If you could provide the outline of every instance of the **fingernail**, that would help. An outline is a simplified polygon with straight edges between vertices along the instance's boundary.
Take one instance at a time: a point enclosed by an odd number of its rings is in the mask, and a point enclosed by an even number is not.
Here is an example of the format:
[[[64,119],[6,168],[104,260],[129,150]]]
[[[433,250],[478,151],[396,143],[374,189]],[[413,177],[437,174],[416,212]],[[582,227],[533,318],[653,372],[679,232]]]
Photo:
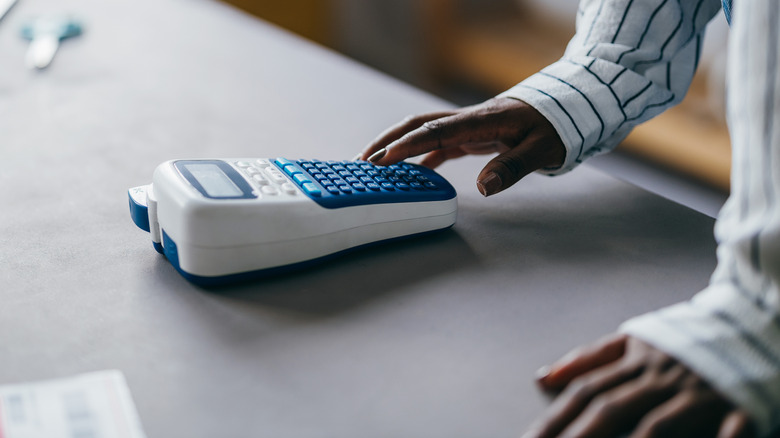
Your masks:
[[[541,381],[545,379],[549,376],[551,371],[551,367],[549,366],[541,366],[535,373],[535,377],[536,379]]]
[[[369,162],[376,162],[380,160],[385,156],[387,152],[387,148],[382,148],[370,156],[368,159]]]
[[[496,193],[500,190],[502,183],[500,177],[494,172],[490,172],[487,176],[477,182],[478,189],[483,196],[487,197]]]

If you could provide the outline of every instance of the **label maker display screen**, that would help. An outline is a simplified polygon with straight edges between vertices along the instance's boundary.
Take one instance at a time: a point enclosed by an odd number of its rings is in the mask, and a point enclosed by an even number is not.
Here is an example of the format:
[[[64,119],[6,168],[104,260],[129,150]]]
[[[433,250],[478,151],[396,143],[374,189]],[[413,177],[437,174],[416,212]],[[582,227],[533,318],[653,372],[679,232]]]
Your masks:
[[[251,188],[239,173],[224,161],[198,160],[192,161],[179,161],[175,163],[175,166],[186,180],[208,198],[225,199],[255,198]]]

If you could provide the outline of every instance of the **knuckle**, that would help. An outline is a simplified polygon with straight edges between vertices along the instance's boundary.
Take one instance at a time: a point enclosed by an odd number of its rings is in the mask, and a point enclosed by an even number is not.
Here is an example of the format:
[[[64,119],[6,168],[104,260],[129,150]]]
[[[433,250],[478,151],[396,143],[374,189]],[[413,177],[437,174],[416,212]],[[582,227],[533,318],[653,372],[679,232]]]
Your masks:
[[[503,166],[512,176],[518,177],[527,173],[528,173],[527,167],[527,163],[523,159],[515,157],[498,156],[496,158],[496,162]]]
[[[422,124],[422,128],[426,130],[431,132],[435,132],[440,131],[443,127],[443,122],[439,119],[435,119],[437,120],[429,120]]]
[[[606,396],[598,396],[592,400],[589,409],[593,412],[595,420],[608,420],[615,417],[620,409],[620,404],[615,400],[613,400]]]
[[[591,399],[593,395],[595,390],[593,385],[589,382],[582,380],[578,379],[578,380],[573,381],[565,391],[571,398],[579,400],[586,400]]]

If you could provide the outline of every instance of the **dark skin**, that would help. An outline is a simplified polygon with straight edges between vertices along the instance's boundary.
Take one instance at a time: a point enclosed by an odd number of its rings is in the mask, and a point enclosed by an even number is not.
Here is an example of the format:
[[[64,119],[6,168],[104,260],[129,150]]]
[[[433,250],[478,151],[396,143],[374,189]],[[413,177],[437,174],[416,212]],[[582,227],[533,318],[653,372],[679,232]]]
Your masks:
[[[534,438],[569,437],[616,437],[628,434],[631,438],[662,437],[695,437],[742,438],[755,437],[754,427],[748,415],[725,399],[695,373],[671,356],[635,338],[621,334],[614,334],[591,345],[579,348],[539,372],[538,383],[543,390],[559,394],[554,402],[523,437]],[[490,196],[508,188],[528,174],[539,169],[560,167],[565,160],[565,149],[559,136],[548,120],[532,107],[521,101],[508,98],[496,98],[474,106],[410,117],[381,134],[358,157],[380,165],[389,165],[414,156],[424,155],[420,163],[433,169],[448,160],[471,154],[496,154],[477,175],[477,189],[485,196]]]

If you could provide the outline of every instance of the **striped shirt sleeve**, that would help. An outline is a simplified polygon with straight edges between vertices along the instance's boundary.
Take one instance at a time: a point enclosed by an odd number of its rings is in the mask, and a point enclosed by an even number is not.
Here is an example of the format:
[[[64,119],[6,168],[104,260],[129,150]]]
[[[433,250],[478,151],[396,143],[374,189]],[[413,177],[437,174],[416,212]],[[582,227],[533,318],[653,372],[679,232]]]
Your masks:
[[[522,100],[540,111],[553,125],[561,137],[568,152],[564,163],[559,169],[544,169],[551,174],[565,173],[590,157],[613,149],[636,125],[653,117],[681,101],[689,86],[697,66],[704,27],[721,8],[720,0],[582,0],[577,19],[577,33],[569,44],[562,59],[498,96]]]
[[[675,356],[708,381],[723,394],[752,415],[763,436],[780,429],[780,75],[777,70],[780,59],[780,4],[777,0],[739,0],[734,2],[729,68],[728,113],[733,153],[731,196],[718,217],[715,230],[718,246],[718,266],[711,279],[710,286],[689,301],[629,320],[620,329]]]

